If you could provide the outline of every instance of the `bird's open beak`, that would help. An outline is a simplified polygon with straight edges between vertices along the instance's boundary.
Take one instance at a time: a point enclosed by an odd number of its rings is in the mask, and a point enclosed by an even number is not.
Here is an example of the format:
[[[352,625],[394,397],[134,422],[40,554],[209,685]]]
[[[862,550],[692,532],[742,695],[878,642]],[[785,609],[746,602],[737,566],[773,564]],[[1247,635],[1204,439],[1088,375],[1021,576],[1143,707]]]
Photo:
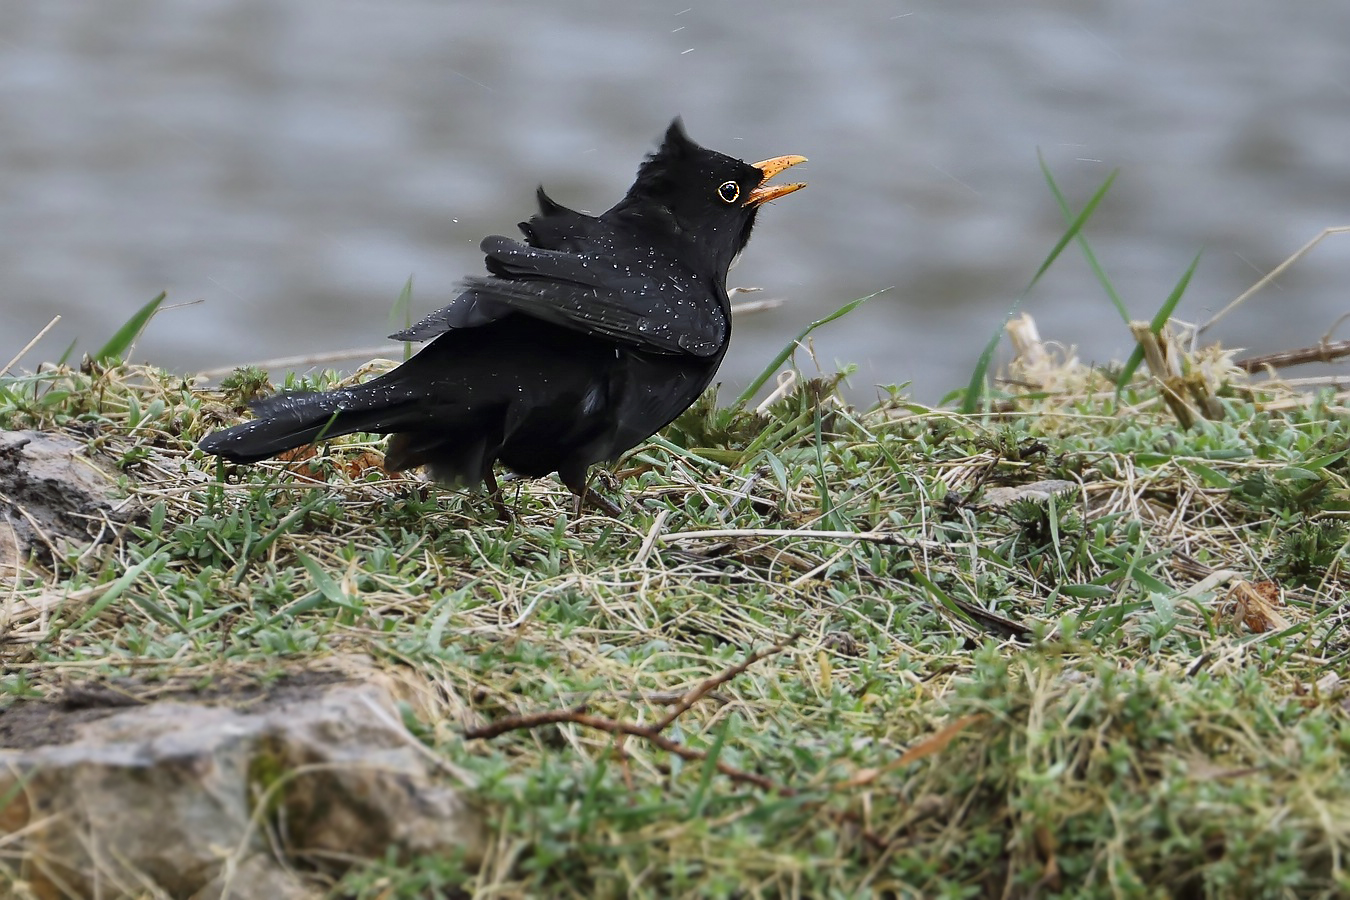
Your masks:
[[[779,185],[769,185],[764,183],[750,192],[743,205],[748,206],[757,206],[796,191],[806,186],[804,182]],[[779,173],[793,166],[808,161],[804,156],[788,155],[764,160],[751,164],[763,172],[763,182],[767,181]]]

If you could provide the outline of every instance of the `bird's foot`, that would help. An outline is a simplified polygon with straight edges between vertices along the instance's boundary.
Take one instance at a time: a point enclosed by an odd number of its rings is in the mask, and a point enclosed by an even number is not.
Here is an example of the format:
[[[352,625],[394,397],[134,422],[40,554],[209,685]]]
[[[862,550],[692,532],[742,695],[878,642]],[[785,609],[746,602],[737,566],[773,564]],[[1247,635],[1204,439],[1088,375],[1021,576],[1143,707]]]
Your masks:
[[[574,511],[574,516],[580,516],[582,508],[587,505],[612,518],[620,518],[624,511],[617,503],[595,490],[589,488],[584,494],[575,496]]]
[[[617,503],[598,491],[590,488],[587,480],[584,476],[576,479],[564,479],[564,482],[574,496],[573,512],[574,518],[580,516],[583,509],[588,506],[612,518],[621,518],[625,510]],[[625,500],[622,491],[612,481],[607,486]],[[597,473],[599,480],[606,480],[606,473]]]

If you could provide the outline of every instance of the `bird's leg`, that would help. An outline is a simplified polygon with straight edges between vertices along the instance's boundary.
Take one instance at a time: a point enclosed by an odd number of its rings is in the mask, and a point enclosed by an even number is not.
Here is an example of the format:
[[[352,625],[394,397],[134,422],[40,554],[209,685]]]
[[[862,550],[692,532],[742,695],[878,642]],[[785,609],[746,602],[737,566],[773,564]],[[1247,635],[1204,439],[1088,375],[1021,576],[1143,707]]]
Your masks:
[[[484,473],[483,479],[498,518],[502,522],[507,523],[511,522],[511,515],[503,501],[500,487],[490,465]]]
[[[584,501],[588,502],[602,513],[612,518],[620,518],[623,512],[620,506],[610,499],[597,491],[587,491],[584,497],[578,497],[579,504]]]
[[[620,518],[623,511],[617,504],[597,491],[589,490],[587,473],[583,470],[579,474],[574,472],[564,473],[559,473],[564,483],[574,495],[574,504],[573,511],[574,517],[580,516],[582,508],[588,503],[597,510],[612,518]]]

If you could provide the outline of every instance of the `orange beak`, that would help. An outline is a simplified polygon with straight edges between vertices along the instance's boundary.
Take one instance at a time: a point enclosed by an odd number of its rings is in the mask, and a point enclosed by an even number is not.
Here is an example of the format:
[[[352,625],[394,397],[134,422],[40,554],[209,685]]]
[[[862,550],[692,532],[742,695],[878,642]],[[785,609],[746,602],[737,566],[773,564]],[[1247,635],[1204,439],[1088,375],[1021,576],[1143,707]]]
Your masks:
[[[801,189],[807,185],[803,182],[780,185],[768,185],[764,183],[750,192],[743,205],[748,206],[758,206]],[[763,183],[767,181],[779,173],[793,166],[808,161],[804,156],[788,155],[764,160],[751,164],[763,172]]]

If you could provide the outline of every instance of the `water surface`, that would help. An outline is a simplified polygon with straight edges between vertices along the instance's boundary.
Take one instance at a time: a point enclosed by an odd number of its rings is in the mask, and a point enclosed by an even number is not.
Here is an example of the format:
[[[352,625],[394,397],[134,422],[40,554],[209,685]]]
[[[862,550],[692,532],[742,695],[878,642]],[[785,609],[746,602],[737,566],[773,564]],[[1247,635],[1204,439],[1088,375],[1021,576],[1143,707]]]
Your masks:
[[[198,304],[159,315],[140,344],[137,357],[184,371],[378,343],[389,329],[388,310],[410,274],[418,314],[448,299],[459,277],[482,267],[476,244],[485,233],[513,231],[540,181],[563,203],[598,211],[614,202],[673,114],[682,114],[694,139],[748,159],[800,152],[811,187],[768,208],[732,281],[788,301],[780,309],[739,322],[722,378],[742,385],[805,323],[859,295],[887,291],[815,341],[820,364],[858,363],[854,395],[869,396],[875,383],[911,381],[922,400],[963,383],[979,350],[1064,228],[1038,167],[1038,152],[1079,204],[1117,167],[1122,174],[1088,232],[1106,269],[1136,316],[1151,316],[1198,250],[1206,252],[1180,315],[1203,320],[1324,227],[1350,224],[1350,3],[1276,4],[1246,0],[1016,3],[993,0],[797,3],[779,0],[534,2],[171,0],[45,0],[0,5],[0,365],[58,312],[64,320],[24,363],[57,356],[74,336],[91,349],[157,291]],[[1349,305],[1350,235],[1329,242],[1215,330],[1223,342],[1265,351],[1312,343]],[[1080,345],[1082,356],[1103,361],[1127,352],[1128,335],[1077,251],[1068,252],[1027,300],[1046,337]]]

